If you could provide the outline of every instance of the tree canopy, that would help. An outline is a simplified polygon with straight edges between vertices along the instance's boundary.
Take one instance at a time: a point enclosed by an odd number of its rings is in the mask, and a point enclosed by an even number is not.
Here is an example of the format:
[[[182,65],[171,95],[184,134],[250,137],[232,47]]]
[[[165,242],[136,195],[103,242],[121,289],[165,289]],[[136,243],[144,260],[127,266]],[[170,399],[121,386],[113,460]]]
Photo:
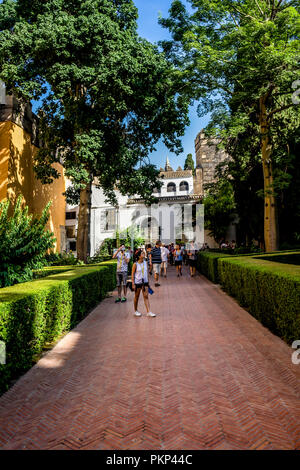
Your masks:
[[[184,170],[190,170],[194,171],[195,167],[195,165],[193,157],[191,153],[189,153],[186,158],[184,166]]]
[[[189,14],[181,1],[175,0],[171,5],[169,18],[160,20],[161,24],[169,29],[172,34],[172,40],[163,42],[164,49],[181,74],[182,84],[181,93],[200,101],[198,109],[199,116],[211,112],[211,122],[206,131],[223,138],[224,145],[237,150],[244,137],[251,136],[248,144],[257,150],[257,156],[263,164],[264,186],[264,233],[265,243],[267,251],[278,248],[278,237],[276,213],[276,188],[273,171],[274,158],[286,158],[288,150],[285,144],[299,124],[299,110],[293,97],[295,82],[299,76],[299,30],[300,24],[299,1],[285,0],[213,0],[189,0],[194,10]],[[244,159],[241,152],[240,159]]]
[[[36,169],[39,179],[48,184],[58,175],[51,165],[58,160],[63,164],[66,176],[74,183],[67,193],[69,202],[76,202],[81,197],[78,233],[79,240],[85,229],[83,252],[87,249],[88,208],[91,184],[95,176],[109,201],[116,203],[115,191],[116,185],[122,194],[139,194],[148,202],[152,201],[153,188],[158,185],[158,170],[150,163],[148,155],[155,148],[155,144],[162,137],[166,145],[175,152],[181,152],[180,138],[187,123],[188,100],[177,93],[178,89],[177,70],[167,62],[164,54],[137,34],[137,11],[132,0],[52,0],[45,2],[4,0],[0,7],[0,77],[6,84],[8,91],[26,100],[41,99],[40,120],[40,136],[43,144],[36,158]]]
[[[236,204],[234,194],[233,183],[232,178],[224,178],[222,172],[222,165],[220,165],[216,172],[221,174],[216,178],[216,182],[205,185],[205,196],[203,200],[205,208],[205,228],[209,231],[209,235],[212,236],[217,243],[226,238],[229,225],[233,222],[236,217]]]

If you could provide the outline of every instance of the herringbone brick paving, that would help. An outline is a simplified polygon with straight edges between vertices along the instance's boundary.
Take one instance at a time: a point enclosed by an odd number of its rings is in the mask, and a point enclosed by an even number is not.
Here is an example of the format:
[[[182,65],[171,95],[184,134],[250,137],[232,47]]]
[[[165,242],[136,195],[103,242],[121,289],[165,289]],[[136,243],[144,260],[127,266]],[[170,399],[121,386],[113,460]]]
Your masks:
[[[107,298],[76,328],[65,337],[6,393],[0,399],[0,448],[5,449],[229,449],[300,449],[300,367],[291,363],[291,350],[283,341],[273,335],[216,286],[200,276],[190,280],[185,267],[184,277],[177,279],[171,267],[169,276],[150,298],[152,310],[160,314],[155,318],[135,318],[132,314],[132,296],[130,292],[127,304],[114,304],[114,298]],[[141,311],[145,311],[141,301]]]

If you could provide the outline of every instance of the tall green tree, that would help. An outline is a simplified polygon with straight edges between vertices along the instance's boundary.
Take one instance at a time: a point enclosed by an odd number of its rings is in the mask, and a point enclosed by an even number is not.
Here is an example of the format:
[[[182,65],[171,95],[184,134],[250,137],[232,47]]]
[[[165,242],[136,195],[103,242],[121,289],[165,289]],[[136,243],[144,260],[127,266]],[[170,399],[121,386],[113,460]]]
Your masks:
[[[264,233],[263,221],[264,209],[262,202],[264,197],[264,190],[263,175],[261,169],[261,162],[259,157],[260,145],[257,129],[248,126],[246,131],[231,139],[227,139],[226,148],[231,157],[217,166],[216,180],[230,180],[234,193],[234,198],[236,205],[236,211],[239,217],[236,224],[238,244],[250,245],[253,239],[258,240],[263,247]],[[299,245],[300,221],[300,186],[299,182],[300,170],[299,152],[300,134],[299,128],[295,129],[293,133],[289,132],[289,139],[285,140],[284,133],[277,125],[278,136],[273,155],[274,171],[274,191],[277,197],[279,225],[280,231],[280,246],[287,247],[294,245]]]
[[[178,81],[176,68],[169,65],[164,56],[156,47],[137,35],[137,11],[132,0],[50,0],[46,2],[15,0],[4,0],[0,7],[0,77],[6,84],[8,90],[24,100],[43,98],[40,113],[40,137],[43,144],[36,157],[36,170],[39,178],[47,184],[58,176],[52,165],[58,161],[63,164],[66,176],[74,183],[67,192],[68,202],[80,202],[77,242],[78,259],[86,260],[88,249],[88,234],[92,184],[96,177],[98,185],[102,187],[108,200],[116,204],[115,187],[123,194],[139,194],[148,202],[152,201],[153,188],[158,186],[158,171],[150,162],[148,156],[161,136],[170,149],[178,152],[182,151],[179,139],[187,123],[188,100],[178,95]]]
[[[218,177],[216,183],[206,185],[206,193],[203,201],[205,208],[205,228],[209,231],[209,235],[213,237],[218,244],[222,239],[226,237],[229,225],[234,219],[236,206],[233,187],[231,180]]]
[[[255,137],[248,144],[254,146],[258,144],[260,160],[262,164],[264,187],[264,238],[266,251],[278,250],[279,237],[278,233],[276,189],[274,185],[274,151],[282,146],[282,158],[285,158],[285,142],[287,138],[299,124],[299,113],[298,100],[292,100],[295,83],[299,76],[299,30],[300,20],[298,0],[189,0],[194,10],[190,15],[181,1],[176,0],[172,3],[169,19],[161,19],[161,24],[169,29],[174,40],[163,42],[164,49],[180,71],[182,80],[182,93],[199,100],[199,114],[212,112],[211,134],[222,136],[225,141],[244,135],[250,127]]]
[[[260,148],[257,133],[252,132],[250,128],[248,134],[242,134],[227,144],[231,157],[226,164],[222,177],[227,178],[229,174],[232,179],[239,218],[238,230],[241,241],[246,242],[254,238],[263,242],[264,237],[263,222],[263,213],[264,209],[262,203],[264,195],[263,175],[261,171],[261,164],[258,156]],[[295,129],[294,133],[289,132],[289,140],[285,139],[284,134],[279,133],[281,127],[277,126],[278,135],[274,147],[273,158],[274,180],[274,191],[277,199],[280,239],[280,246],[285,243],[295,244],[300,225],[300,209],[299,186],[300,162],[298,157],[299,151],[299,130]]]
[[[300,130],[299,128],[294,132],[296,133],[295,137],[288,146],[288,154],[289,158],[285,160],[279,169],[280,178],[282,182],[280,190],[280,200],[279,219],[282,243],[282,247],[290,245],[295,245],[300,246],[300,161],[299,157],[300,151]]]
[[[195,167],[195,165],[193,157],[191,153],[189,153],[186,158],[184,166],[184,170],[190,170],[194,171]]]

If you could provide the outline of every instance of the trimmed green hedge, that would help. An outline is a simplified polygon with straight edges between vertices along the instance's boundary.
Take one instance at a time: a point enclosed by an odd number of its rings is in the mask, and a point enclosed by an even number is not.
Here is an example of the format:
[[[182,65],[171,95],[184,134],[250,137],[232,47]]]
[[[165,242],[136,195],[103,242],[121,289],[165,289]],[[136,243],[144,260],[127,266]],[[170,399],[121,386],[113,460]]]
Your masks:
[[[218,270],[218,260],[221,258],[232,257],[232,255],[226,253],[214,252],[208,252],[204,251],[198,253],[197,258],[197,270],[206,277],[213,282],[217,284],[220,283],[219,275]]]
[[[197,270],[206,277],[213,282],[217,284],[221,283],[220,279],[218,267],[218,260],[222,258],[230,259],[234,259],[238,257],[243,259],[249,257],[255,259],[265,259],[270,261],[274,261],[283,262],[283,259],[288,259],[289,257],[290,261],[286,261],[286,263],[290,262],[294,265],[293,261],[296,257],[298,258],[300,251],[294,250],[293,251],[289,250],[285,251],[270,253],[266,254],[266,253],[261,254],[255,253],[249,253],[241,255],[223,252],[215,250],[216,251],[203,251],[198,253],[197,260]]]
[[[300,254],[299,250],[294,252],[287,252],[289,253],[283,252],[277,253],[260,256],[256,259],[263,259],[268,261],[272,261],[278,263],[289,264],[296,265],[300,266]]]
[[[225,291],[237,299],[241,306],[245,307],[249,312],[265,326],[269,328],[273,333],[279,336],[289,344],[295,340],[300,338],[300,266],[278,263],[275,262],[275,255],[269,255],[272,260],[268,261],[268,255],[251,257],[222,257],[217,260],[218,270],[218,275],[222,286]]]
[[[66,270],[65,266],[61,268],[61,274],[50,275],[41,279],[0,289],[0,340],[6,343],[6,365],[0,365],[0,392],[6,391],[10,381],[26,371],[32,366],[36,358],[42,351],[45,344],[54,341],[77,324],[106,296],[107,292],[113,290],[116,284],[116,262],[110,261],[96,265],[72,267]]]

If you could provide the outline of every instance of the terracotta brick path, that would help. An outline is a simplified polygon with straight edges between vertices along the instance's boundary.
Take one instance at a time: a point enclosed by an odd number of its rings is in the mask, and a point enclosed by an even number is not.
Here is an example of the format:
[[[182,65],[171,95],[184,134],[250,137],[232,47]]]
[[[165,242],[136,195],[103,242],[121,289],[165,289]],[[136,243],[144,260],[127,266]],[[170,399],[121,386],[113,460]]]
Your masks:
[[[0,398],[0,448],[5,449],[300,449],[300,366],[292,365],[290,348],[262,326],[217,287],[202,277],[190,279],[186,276],[178,280],[173,272],[150,299],[153,311],[161,314],[156,318],[135,318],[132,314],[132,293],[127,304],[115,304],[113,298],[106,299],[74,330],[65,337],[7,393]]]

